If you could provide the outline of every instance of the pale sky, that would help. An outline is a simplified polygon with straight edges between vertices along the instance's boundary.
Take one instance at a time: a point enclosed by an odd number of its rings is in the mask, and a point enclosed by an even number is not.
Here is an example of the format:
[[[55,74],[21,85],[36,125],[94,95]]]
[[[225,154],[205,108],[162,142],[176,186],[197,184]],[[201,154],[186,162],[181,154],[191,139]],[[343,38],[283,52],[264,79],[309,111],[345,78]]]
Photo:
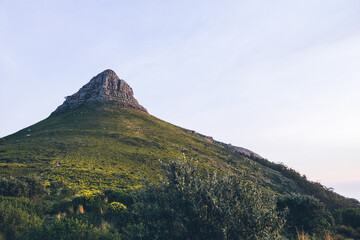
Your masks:
[[[151,114],[169,122],[213,137],[218,140],[247,148],[274,162],[282,162],[313,180],[334,188],[337,192],[360,199],[360,0],[290,0],[176,1],[28,1],[0,0],[0,138],[44,119],[64,101],[64,97],[75,92],[95,75],[108,68],[112,69],[133,88],[137,99]]]

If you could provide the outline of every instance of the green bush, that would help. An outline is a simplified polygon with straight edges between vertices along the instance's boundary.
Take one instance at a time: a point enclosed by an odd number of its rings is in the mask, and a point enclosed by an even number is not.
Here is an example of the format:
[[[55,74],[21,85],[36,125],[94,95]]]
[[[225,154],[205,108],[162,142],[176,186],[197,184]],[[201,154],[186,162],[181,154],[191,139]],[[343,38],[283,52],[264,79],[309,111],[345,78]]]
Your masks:
[[[288,233],[295,237],[298,231],[307,233],[310,235],[314,235],[320,238],[324,236],[330,229],[334,225],[334,221],[332,216],[330,212],[326,209],[324,204],[317,199],[313,197],[304,195],[296,194],[291,194],[279,199],[278,204],[278,208],[281,210],[288,208],[289,209],[289,213],[287,217],[287,221],[285,227]]]
[[[65,218],[56,221],[49,226],[42,225],[42,226],[34,229],[22,238],[25,240],[41,240],[45,239],[58,240],[105,240],[120,239],[118,235],[114,234],[104,231],[96,231],[91,224],[81,221],[77,219],[69,218]]]
[[[305,194],[313,196],[318,199],[325,204],[328,209],[333,210],[340,207],[346,207],[359,206],[359,201],[355,199],[350,198],[346,198],[335,192],[334,192],[332,188],[328,188],[318,182],[314,182],[307,179],[306,175],[302,175],[295,170],[287,166],[282,163],[276,163],[269,161],[266,159],[256,157],[253,154],[250,158],[264,166],[268,167],[277,171],[281,173],[281,174],[295,182]]]
[[[121,229],[127,225],[127,224],[132,223],[134,222],[132,216],[132,214],[125,205],[119,202],[113,202],[108,205],[108,210],[106,214],[105,215],[105,219],[114,224],[116,228]]]
[[[78,207],[79,205],[83,206],[85,211],[100,214],[101,210],[103,210],[106,208],[107,204],[105,200],[105,197],[103,193],[98,191],[84,191],[80,197],[74,198],[72,202],[74,207]]]
[[[34,227],[40,226],[43,221],[35,214],[35,210],[32,205],[24,200],[8,199],[1,199],[0,206],[0,231],[9,239],[14,239],[16,235],[19,235],[25,232]],[[26,208],[28,205],[29,209]]]
[[[104,193],[108,199],[109,202],[118,202],[122,203],[127,206],[128,206],[132,205],[134,201],[133,200],[131,193],[127,191],[111,190],[105,190]]]
[[[28,198],[22,197],[8,197],[0,196],[0,202],[9,205],[35,215],[43,215],[49,208],[48,203],[46,202],[35,203]]]
[[[344,225],[350,226],[354,228],[359,228],[360,226],[360,208],[350,208],[342,211],[342,220]]]
[[[129,225],[126,230],[133,234],[130,238],[137,239],[260,239],[272,239],[277,238],[284,223],[284,212],[279,213],[276,209],[276,198],[267,191],[255,186],[251,183],[243,181],[237,176],[231,175],[219,176],[215,174],[211,175],[206,172],[202,172],[196,167],[187,162],[178,160],[163,165],[165,177],[159,185],[150,185],[143,191],[138,193],[133,209],[137,215],[138,225]]]
[[[356,230],[350,226],[347,226],[341,225],[336,228],[337,233],[342,235],[346,237],[348,239],[360,239],[360,229]]]
[[[56,213],[63,212],[70,213],[69,210],[71,208],[73,208],[73,202],[71,201],[59,201],[61,202],[57,202],[53,204],[51,214],[58,214]]]
[[[117,213],[115,212],[120,212],[128,208],[123,204],[118,202],[113,202],[109,204],[109,207],[110,211],[114,212]]]
[[[4,177],[0,179],[0,195],[2,196],[23,197],[32,197],[36,195],[41,194],[46,192],[44,188],[38,179],[29,177],[8,177],[6,178]]]

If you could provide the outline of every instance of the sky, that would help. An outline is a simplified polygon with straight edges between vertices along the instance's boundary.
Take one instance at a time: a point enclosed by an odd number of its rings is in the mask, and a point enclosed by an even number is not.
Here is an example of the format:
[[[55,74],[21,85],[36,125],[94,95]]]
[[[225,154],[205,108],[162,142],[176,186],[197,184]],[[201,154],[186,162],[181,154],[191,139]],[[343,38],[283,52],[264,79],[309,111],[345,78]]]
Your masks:
[[[152,115],[169,122],[213,137],[217,140],[247,148],[274,162],[281,162],[307,176],[310,180],[317,181],[349,197],[360,198],[360,1],[356,0],[277,0],[167,1],[118,1],[114,0],[94,1],[72,1],[66,0],[42,1],[0,0],[0,137],[8,135],[44,119],[64,101],[64,97],[74,93],[94,76],[106,69],[112,69],[133,88],[136,98]]]

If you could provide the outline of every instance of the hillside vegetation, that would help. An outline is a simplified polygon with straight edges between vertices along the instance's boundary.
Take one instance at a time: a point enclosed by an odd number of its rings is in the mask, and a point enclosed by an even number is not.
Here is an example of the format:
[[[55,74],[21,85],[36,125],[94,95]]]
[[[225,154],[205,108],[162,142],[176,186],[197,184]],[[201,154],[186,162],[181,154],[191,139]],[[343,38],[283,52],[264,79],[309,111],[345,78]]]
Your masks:
[[[279,173],[244,156],[186,133],[180,128],[158,119],[144,112],[132,109],[120,108],[110,105],[91,105],[55,115],[5,138],[0,146],[1,174],[7,176],[38,176],[48,184],[62,182],[70,187],[78,189],[130,189],[139,187],[142,183],[143,178],[153,181],[157,181],[160,173],[159,160],[163,161],[186,157],[194,161],[198,161],[201,166],[207,169],[239,174],[277,192],[296,191],[297,187],[292,181]]]
[[[68,233],[73,225],[74,234],[79,233],[78,239],[145,239],[165,239],[158,236],[164,236],[169,239],[202,239],[188,226],[198,224],[204,238],[209,229],[213,229],[216,239],[248,239],[277,238],[281,236],[296,237],[298,231],[304,230],[303,236],[324,236],[331,233],[356,238],[358,233],[359,204],[356,200],[343,197],[318,183],[309,181],[302,175],[282,164],[276,164],[257,156],[248,156],[227,148],[225,144],[217,144],[190,134],[183,129],[163,121],[143,111],[104,103],[87,105],[54,114],[38,123],[0,140],[0,196],[0,219],[4,223],[2,231],[8,238],[19,238],[40,239],[51,234]],[[228,196],[235,192],[242,197],[231,202]],[[251,226],[258,227],[260,232],[255,230],[250,234]],[[151,230],[154,226],[164,231],[155,232]],[[237,219],[242,219],[242,227],[236,224]],[[219,204],[228,201],[230,208]],[[180,183],[179,179],[186,180],[190,183]],[[164,222],[163,214],[170,218]],[[186,159],[185,164],[176,159]],[[300,210],[309,207],[309,212]],[[10,219],[15,214],[19,219]],[[249,237],[236,238],[246,235],[246,230]],[[177,202],[179,197],[185,202]],[[191,208],[181,208],[190,204]],[[258,215],[257,221],[251,218]],[[16,225],[7,224],[18,221]],[[68,235],[71,240],[75,235]],[[159,194],[165,198],[158,199]],[[223,184],[230,188],[222,188]]]

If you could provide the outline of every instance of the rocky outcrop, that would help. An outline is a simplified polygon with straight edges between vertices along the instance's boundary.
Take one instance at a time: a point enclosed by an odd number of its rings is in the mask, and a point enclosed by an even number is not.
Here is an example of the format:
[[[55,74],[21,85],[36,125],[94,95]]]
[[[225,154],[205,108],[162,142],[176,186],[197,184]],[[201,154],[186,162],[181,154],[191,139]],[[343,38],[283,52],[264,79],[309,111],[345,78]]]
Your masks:
[[[263,157],[256,153],[252,151],[245,148],[240,147],[231,145],[232,144],[228,144],[214,140],[213,137],[204,135],[197,132],[193,130],[183,129],[181,129],[187,133],[200,138],[208,142],[216,144],[228,149],[234,152],[237,152],[241,154],[245,155],[249,157],[253,157],[261,159],[265,159]]]
[[[53,113],[57,113],[62,112],[68,109],[73,109],[79,106],[92,103],[111,103],[123,107],[132,108],[147,112],[145,108],[138,103],[134,96],[132,88],[123,80],[119,78],[115,72],[109,69],[102,72],[93,78],[76,93],[72,95],[67,97],[64,103],[56,109]]]

